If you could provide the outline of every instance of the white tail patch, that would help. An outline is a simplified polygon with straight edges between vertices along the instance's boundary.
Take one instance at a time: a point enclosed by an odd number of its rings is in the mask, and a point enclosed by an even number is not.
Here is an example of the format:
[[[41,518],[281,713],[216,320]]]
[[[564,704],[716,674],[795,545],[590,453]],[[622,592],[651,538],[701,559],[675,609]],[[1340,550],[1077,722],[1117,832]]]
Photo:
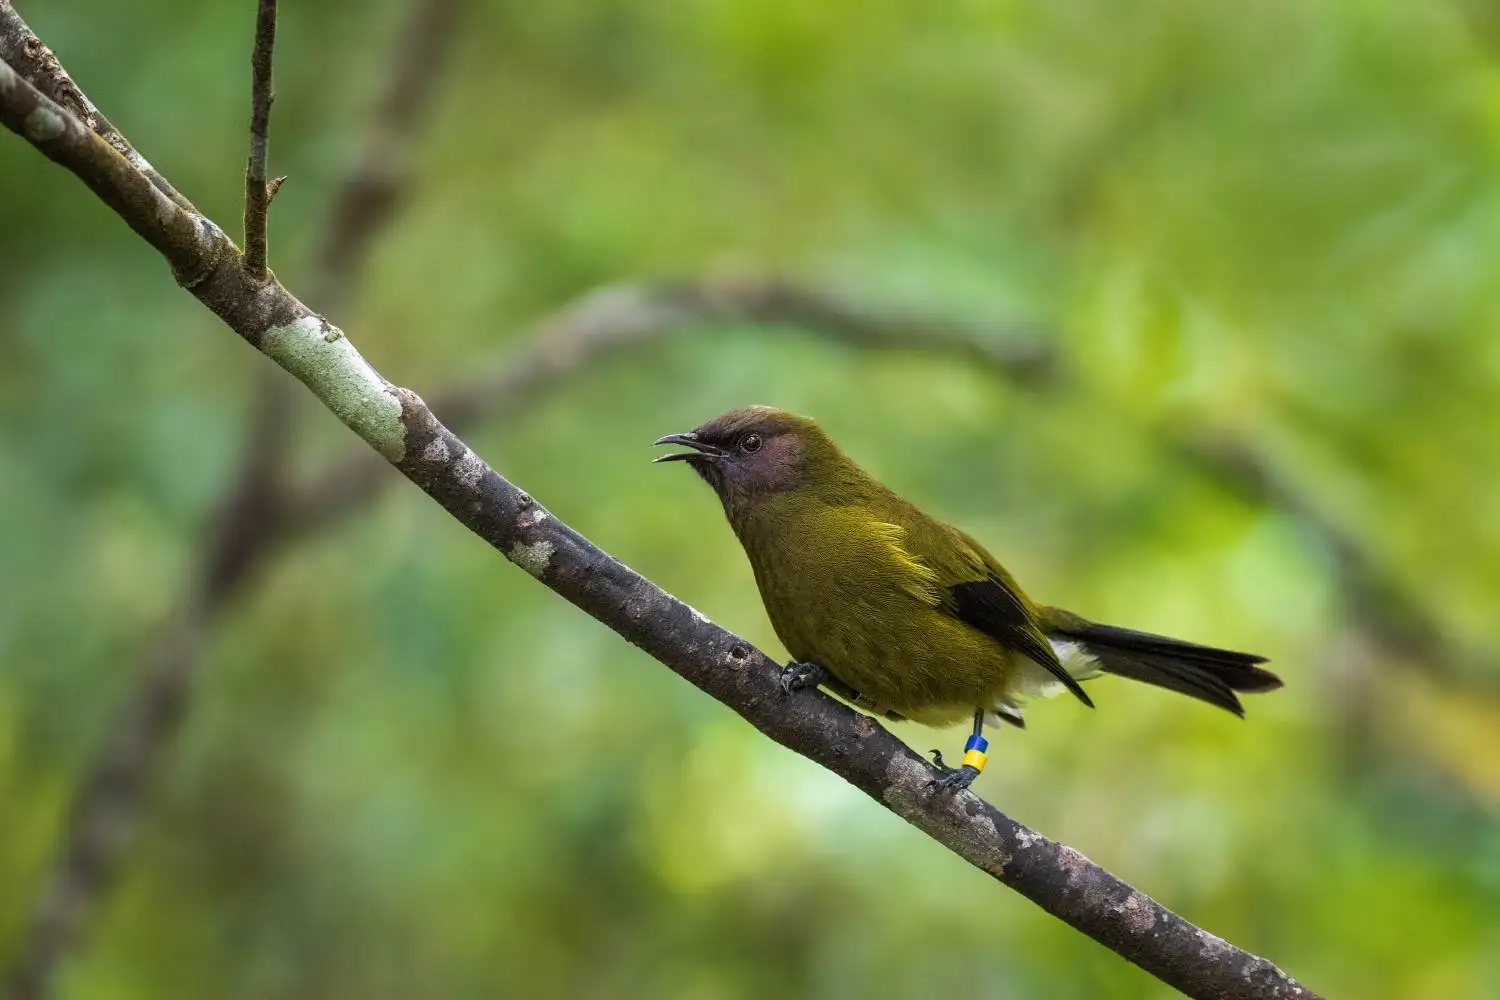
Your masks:
[[[1076,679],[1086,679],[1096,676],[1102,671],[1097,659],[1083,644],[1070,640],[1049,637],[1048,641],[1066,671]],[[1062,685],[1058,683],[1057,688],[1061,689]]]
[[[1068,689],[1050,671],[1028,659],[1023,659],[1019,670],[1002,704],[993,710],[998,714],[1003,714],[1019,720],[1022,716],[1021,707],[1028,698],[1052,698]],[[1098,660],[1080,643],[1071,640],[1048,637],[1049,642],[1065,670],[1076,679],[1087,679],[1098,675],[1102,671]]]

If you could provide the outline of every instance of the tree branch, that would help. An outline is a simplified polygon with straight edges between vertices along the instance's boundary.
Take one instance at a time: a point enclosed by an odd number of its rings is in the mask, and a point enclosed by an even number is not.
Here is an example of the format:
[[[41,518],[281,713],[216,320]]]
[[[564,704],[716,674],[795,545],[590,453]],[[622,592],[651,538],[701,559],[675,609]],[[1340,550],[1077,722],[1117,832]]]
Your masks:
[[[267,173],[270,111],[274,98],[272,83],[273,54],[277,21],[276,0],[258,0],[256,26],[251,62],[252,66],[250,144],[245,179],[244,238],[244,268],[253,279],[265,279],[268,260],[268,215],[271,193]]]
[[[66,109],[109,144],[143,174],[164,194],[185,209],[192,210],[192,204],[174,189],[130,144],[108,119],[104,117],[74,82],[51,51],[18,15],[9,0],[0,0],[0,60],[7,63],[51,100]]]
[[[66,838],[37,902],[29,932],[2,993],[12,1000],[37,1000],[50,994],[59,964],[79,942],[90,913],[114,879],[128,851],[148,790],[189,707],[193,680],[219,615],[255,576],[282,530],[285,461],[293,410],[292,382],[283,371],[264,369],[239,471],[210,520],[200,564],[174,614],[140,660],[140,682],[117,713],[85,770],[70,807]],[[308,276],[314,295],[329,308],[341,308],[374,240],[393,216],[401,190],[410,179],[410,157],[403,155],[440,76],[440,68],[465,0],[415,0],[391,50],[398,69],[376,105],[362,147],[335,191],[329,220]],[[35,38],[5,0],[0,0],[0,29],[10,37]],[[77,100],[87,103],[49,51],[51,79],[64,79]],[[104,138],[116,149],[129,144],[116,132]]]
[[[258,284],[244,272],[239,253],[224,234],[168,200],[143,197],[151,182],[80,122],[0,63],[0,121],[82,180],[169,260],[177,273],[198,276],[185,286],[243,338],[302,381],[342,421],[467,527],[553,590],[731,708],[773,739],[833,771],[979,868],[1169,984],[1194,997],[1234,1000],[1315,996],[1271,964],[1195,927],[1076,853],[1019,825],[969,792],[953,796],[933,793],[934,770],[879,724],[816,692],[781,697],[776,663],[595,547],[494,471],[441,424],[415,393],[390,384],[357,352],[344,333],[296,299],[272,276]],[[203,234],[188,244],[179,235],[189,231]]]

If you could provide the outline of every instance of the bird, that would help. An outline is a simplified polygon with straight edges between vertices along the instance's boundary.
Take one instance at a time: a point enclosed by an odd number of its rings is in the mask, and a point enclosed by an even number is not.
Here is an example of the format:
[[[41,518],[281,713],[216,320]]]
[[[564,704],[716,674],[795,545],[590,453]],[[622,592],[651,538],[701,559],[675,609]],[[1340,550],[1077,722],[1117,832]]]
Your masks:
[[[747,557],[772,628],[792,658],[779,677],[785,693],[821,686],[872,714],[938,727],[972,721],[961,765],[949,767],[938,750],[931,751],[940,789],[953,793],[969,787],[988,761],[985,725],[1024,726],[1028,701],[1065,692],[1093,708],[1082,683],[1107,673],[1175,691],[1244,717],[1238,693],[1271,691],[1283,685],[1279,677],[1261,666],[1267,658],[1091,621],[1071,612],[1034,603],[1001,564],[974,537],[925,513],[876,480],[840,449],[813,419],[769,406],[749,406],[731,410],[689,432],[667,434],[653,443],[686,448],[656,457],[655,462],[684,462],[712,488]]]

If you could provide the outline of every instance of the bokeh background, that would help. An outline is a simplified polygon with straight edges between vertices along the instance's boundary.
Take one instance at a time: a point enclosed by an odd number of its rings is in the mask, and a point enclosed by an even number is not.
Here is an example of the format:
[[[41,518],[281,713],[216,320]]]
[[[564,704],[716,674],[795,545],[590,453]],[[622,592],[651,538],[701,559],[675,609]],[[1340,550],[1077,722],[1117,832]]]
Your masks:
[[[602,546],[725,625],[780,655],[746,565],[709,492],[681,468],[649,466],[651,439],[749,401],[809,412],[889,484],[988,543],[1036,597],[1100,619],[1269,654],[1288,687],[1252,701],[1247,722],[1164,693],[1103,679],[1094,713],[1064,699],[1033,710],[1027,733],[1002,732],[978,792],[1239,945],[1270,957],[1331,998],[1500,998],[1500,295],[1500,23],[1481,5],[1416,0],[888,3],[567,1],[471,5],[411,152],[414,180],[338,320],[382,371],[431,398],[458,379],[523,359],[543,318],[606,283],[778,277],[867,310],[963,328],[986,350],[1027,342],[1054,362],[1010,377],[914,339],[909,351],[862,351],[807,323],[703,322],[598,358],[478,425],[470,439],[497,467]],[[156,768],[134,843],[55,984],[61,997],[1163,997],[1172,991],[965,865],[815,765],[782,750],[482,546],[392,473],[375,501],[283,547],[210,625],[179,731]],[[80,783],[195,583],[213,511],[237,477],[264,362],[175,286],[162,262],[69,176],[6,133],[0,152],[0,963],[18,962]],[[252,4],[58,0],[19,8],[108,115],[175,184],[232,232],[239,228]],[[389,80],[401,1],[283,5],[271,166],[291,177],[272,209],[272,266],[297,292],[376,95]],[[327,413],[298,399],[292,468],[313,476],[359,445]],[[960,735],[896,727],[914,747],[957,746]]]

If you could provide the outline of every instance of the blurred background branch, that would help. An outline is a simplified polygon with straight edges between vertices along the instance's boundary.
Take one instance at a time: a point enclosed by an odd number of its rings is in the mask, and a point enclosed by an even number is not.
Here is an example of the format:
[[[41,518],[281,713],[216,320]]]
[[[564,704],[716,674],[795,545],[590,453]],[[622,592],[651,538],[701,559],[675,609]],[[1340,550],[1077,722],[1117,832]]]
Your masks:
[[[282,522],[282,483],[293,417],[300,395],[294,380],[277,368],[261,372],[240,470],[219,505],[202,548],[202,564],[169,621],[140,660],[138,685],[121,707],[83,775],[69,811],[68,831],[34,911],[34,922],[9,975],[5,995],[16,1000],[39,1000],[52,994],[58,967],[78,944],[97,902],[115,881],[172,738],[182,725],[194,677],[219,616],[252,580]],[[320,245],[308,270],[310,293],[322,309],[343,309],[371,247],[389,223],[412,176],[410,147],[443,74],[444,62],[466,0],[412,0],[410,14],[391,47],[389,87],[373,110],[364,142],[334,194]],[[24,51],[45,53],[45,61],[33,61],[34,85],[41,79],[91,113],[85,120],[120,151],[131,147],[99,114],[5,0],[0,0],[0,26]],[[270,101],[270,39],[275,29],[275,4],[262,1],[257,20],[254,130],[258,122],[264,144]],[[247,206],[247,227],[266,228],[264,199],[256,216]],[[263,198],[265,165],[263,149],[259,171]],[[9,41],[0,54],[8,62],[13,49]]]
[[[1004,381],[1024,384],[1051,380],[1055,361],[1045,343],[1025,327],[982,329],[935,317],[899,313],[785,280],[742,278],[608,286],[591,291],[537,323],[525,336],[526,350],[491,363],[490,370],[469,381],[440,387],[430,395],[432,408],[450,426],[461,431],[506,416],[539,393],[550,391],[585,369],[628,351],[651,348],[670,338],[719,326],[783,327],[856,348],[953,357],[997,374]],[[379,485],[396,481],[387,464],[361,448],[287,489],[288,531],[298,535],[326,526],[372,498]]]

